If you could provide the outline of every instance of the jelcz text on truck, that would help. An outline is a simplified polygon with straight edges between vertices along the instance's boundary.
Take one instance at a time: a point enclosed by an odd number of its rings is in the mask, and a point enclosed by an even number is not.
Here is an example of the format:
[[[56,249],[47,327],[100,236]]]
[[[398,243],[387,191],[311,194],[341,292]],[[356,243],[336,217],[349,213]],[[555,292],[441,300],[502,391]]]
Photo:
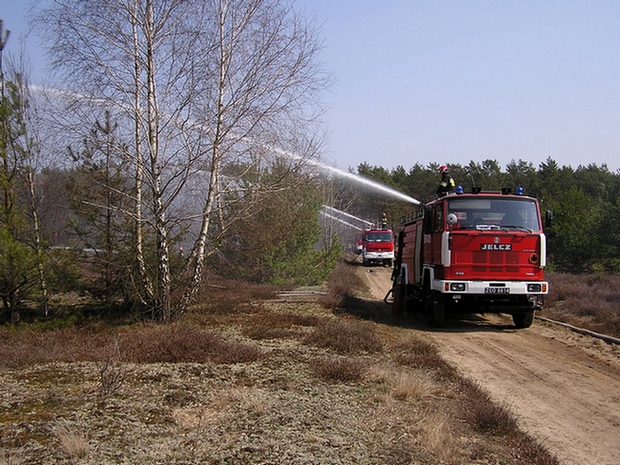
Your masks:
[[[475,191],[471,193],[451,194],[437,199],[421,207],[413,218],[404,220],[398,235],[398,245],[392,278],[393,312],[399,315],[405,308],[424,312],[432,326],[442,326],[448,314],[499,313],[511,314],[516,328],[530,327],[536,310],[542,309],[543,296],[548,293],[548,284],[543,277],[546,264],[546,241],[538,201],[534,198],[504,189],[501,193]]]

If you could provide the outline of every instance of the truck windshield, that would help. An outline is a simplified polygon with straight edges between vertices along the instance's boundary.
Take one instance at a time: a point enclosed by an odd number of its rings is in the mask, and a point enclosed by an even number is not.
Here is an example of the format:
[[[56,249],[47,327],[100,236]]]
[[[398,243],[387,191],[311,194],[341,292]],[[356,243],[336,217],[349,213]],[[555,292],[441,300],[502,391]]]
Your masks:
[[[391,242],[392,240],[392,234],[389,232],[369,232],[371,233],[367,233],[366,240],[369,242]]]
[[[482,197],[478,198],[458,198],[449,200],[447,212],[455,214],[458,220],[455,226],[462,229],[504,229],[523,230],[535,232],[540,232],[540,222],[536,203],[530,199],[499,198]]]

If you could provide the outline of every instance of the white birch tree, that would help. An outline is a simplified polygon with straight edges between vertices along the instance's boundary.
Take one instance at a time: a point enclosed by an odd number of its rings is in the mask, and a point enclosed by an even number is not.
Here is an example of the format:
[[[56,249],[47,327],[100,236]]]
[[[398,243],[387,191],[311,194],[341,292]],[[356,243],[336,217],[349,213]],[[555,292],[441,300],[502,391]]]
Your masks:
[[[299,16],[289,4],[279,0],[56,0],[36,17],[38,22],[45,25],[46,39],[59,83],[72,110],[63,121],[93,119],[105,109],[115,114],[118,121],[125,121],[127,153],[118,153],[132,160],[134,187],[128,194],[135,207],[126,213],[135,221],[135,266],[140,277],[142,304],[151,308],[154,318],[166,323],[186,310],[203,280],[207,257],[216,251],[221,237],[236,219],[252,214],[251,202],[286,186],[286,176],[274,180],[270,185],[241,183],[238,179],[246,172],[262,169],[274,155],[289,154],[291,172],[317,151],[312,132],[317,114],[317,97],[327,82],[317,63],[318,43],[312,23]],[[186,242],[190,248],[182,276],[171,276],[170,263],[171,238],[180,230],[188,232]],[[143,240],[148,233],[155,237],[155,273],[149,274]],[[180,285],[179,299],[172,299],[174,285]],[[70,131],[79,132],[79,125]]]

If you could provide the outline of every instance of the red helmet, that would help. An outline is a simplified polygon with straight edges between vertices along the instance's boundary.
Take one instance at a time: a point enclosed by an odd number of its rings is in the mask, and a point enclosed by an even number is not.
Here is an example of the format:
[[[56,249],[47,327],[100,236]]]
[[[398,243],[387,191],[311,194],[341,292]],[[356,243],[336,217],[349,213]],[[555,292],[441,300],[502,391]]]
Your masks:
[[[442,164],[439,168],[439,173],[443,174],[444,172],[448,171],[448,166],[446,164]]]

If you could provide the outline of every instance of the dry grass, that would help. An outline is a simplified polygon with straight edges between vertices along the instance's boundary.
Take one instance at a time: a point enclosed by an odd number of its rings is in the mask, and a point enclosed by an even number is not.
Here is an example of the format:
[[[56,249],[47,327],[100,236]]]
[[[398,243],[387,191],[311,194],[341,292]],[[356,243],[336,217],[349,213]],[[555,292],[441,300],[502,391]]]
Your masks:
[[[457,377],[456,369],[448,364],[441,356],[436,346],[414,335],[410,334],[396,342],[390,350],[393,355],[394,359],[398,364],[422,370],[427,370],[434,373],[440,379],[451,380]]]
[[[122,456],[124,463],[277,463],[281,464],[346,463],[421,465],[456,464],[558,465],[554,457],[505,418],[506,411],[494,406],[478,387],[459,378],[456,370],[441,359],[436,348],[404,328],[384,321],[383,304],[366,304],[361,311],[366,321],[342,312],[341,300],[334,308],[318,304],[259,300],[260,290],[230,291],[242,287],[228,282],[212,289],[184,320],[166,326],[150,324],[109,325],[101,323],[43,331],[0,329],[0,359],[3,390],[0,399],[0,463],[116,463]],[[337,295],[356,295],[342,280]],[[264,292],[267,300],[273,300],[272,292]]]
[[[363,361],[347,357],[324,356],[314,358],[309,361],[309,366],[313,373],[319,378],[325,381],[332,382],[354,382],[362,379],[367,370],[366,364]]]
[[[545,300],[545,310],[541,313],[544,316],[615,337],[620,337],[620,279],[620,275],[602,274],[580,274],[548,273],[547,277],[550,283],[550,291]]]
[[[27,462],[27,458],[22,451],[18,450],[4,450],[0,449],[0,465],[25,465]]]
[[[394,388],[392,395],[397,399],[402,400],[412,399],[417,400],[432,397],[438,390],[438,384],[423,372],[404,372],[397,375]]]
[[[497,436],[506,436],[515,435],[519,430],[518,422],[510,410],[505,406],[493,403],[489,397],[483,393],[475,396],[476,402],[468,402],[463,416],[473,425],[475,429],[484,434],[491,434]]]
[[[176,323],[168,325],[142,324],[119,328],[107,327],[99,325],[91,328],[68,328],[46,331],[11,331],[6,328],[0,328],[0,335],[5,343],[0,346],[0,365],[9,368],[16,368],[53,362],[77,362],[88,361],[110,363],[109,347],[117,347],[118,357],[127,362],[140,363],[171,363],[188,362],[205,363],[210,361],[224,364],[253,362],[264,356],[261,349],[256,346],[243,342],[225,339],[217,333],[190,324]]]
[[[455,419],[450,417],[444,412],[440,412],[429,410],[425,412],[426,424],[428,426],[420,431],[420,439],[433,454],[437,456],[442,463],[457,464],[461,461],[461,445],[451,426],[455,424]]]
[[[383,341],[377,333],[374,326],[367,322],[356,320],[334,319],[324,319],[318,323],[314,329],[305,339],[306,343],[319,347],[331,349],[341,354],[377,353],[383,351]]]
[[[89,451],[88,439],[79,430],[77,426],[65,421],[61,421],[54,429],[54,434],[59,443],[62,450],[69,458],[71,462],[76,463],[78,460],[87,456]]]
[[[349,304],[351,300],[355,300],[357,296],[364,294],[369,290],[367,286],[357,273],[351,272],[351,264],[342,260],[332,272],[328,279],[327,294],[319,299],[319,303],[326,308],[331,309],[335,309],[341,307],[345,307]]]
[[[318,325],[320,318],[314,315],[308,315],[293,313],[288,313],[269,311],[261,311],[248,317],[247,325],[244,325],[242,330],[244,335],[256,340],[294,338],[305,332],[305,328],[309,328]]]

